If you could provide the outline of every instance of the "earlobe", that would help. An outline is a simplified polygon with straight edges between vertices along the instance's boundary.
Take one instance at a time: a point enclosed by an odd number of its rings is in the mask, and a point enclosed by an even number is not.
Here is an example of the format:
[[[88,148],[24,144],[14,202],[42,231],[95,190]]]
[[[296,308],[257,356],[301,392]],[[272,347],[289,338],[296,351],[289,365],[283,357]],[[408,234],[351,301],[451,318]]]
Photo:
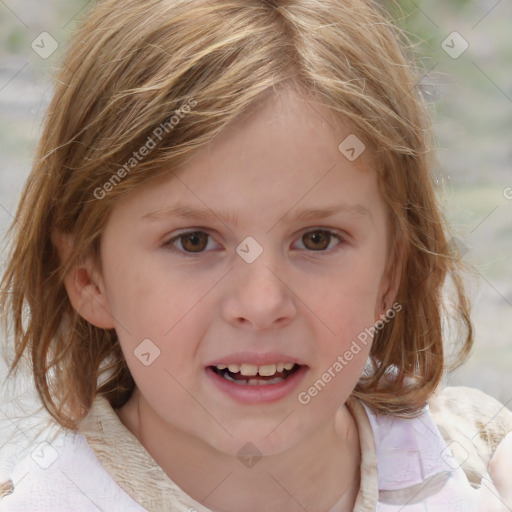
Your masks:
[[[71,304],[80,316],[96,327],[107,329],[115,328],[102,277],[95,267],[91,257],[89,256],[78,261],[72,266],[64,277],[64,284]],[[73,240],[72,235],[55,231],[52,234],[52,240],[58,252],[61,265],[65,264],[72,255],[73,247]]]

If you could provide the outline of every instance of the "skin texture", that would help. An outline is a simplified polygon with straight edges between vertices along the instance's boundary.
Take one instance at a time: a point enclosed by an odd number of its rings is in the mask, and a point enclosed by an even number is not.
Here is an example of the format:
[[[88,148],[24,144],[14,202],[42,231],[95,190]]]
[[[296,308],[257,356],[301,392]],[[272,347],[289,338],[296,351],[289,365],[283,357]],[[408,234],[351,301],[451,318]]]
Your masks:
[[[230,511],[327,510],[341,498],[338,510],[352,510],[359,483],[360,458],[357,428],[344,403],[359,379],[371,346],[365,345],[307,405],[300,404],[296,395],[312,386],[352,344],[358,334],[374,324],[393,302],[397,287],[397,264],[388,256],[395,244],[390,238],[386,206],[378,193],[375,161],[369,149],[351,163],[337,147],[353,131],[306,98],[286,89],[250,116],[238,120],[178,170],[123,197],[112,210],[101,243],[101,273],[88,258],[65,281],[72,304],[82,316],[95,325],[115,329],[137,387],[127,404],[115,412],[169,476],[190,495],[212,509]],[[309,369],[295,391],[275,403],[242,404],[217,389],[205,372],[205,365],[239,351],[262,353],[276,351],[303,362]],[[293,218],[300,210],[357,204],[368,210],[368,216],[349,210],[322,218],[299,220]],[[176,218],[164,213],[177,204],[211,209],[213,219]],[[250,235],[264,251],[251,264],[244,261],[234,249]],[[161,354],[147,367],[133,354],[143,339],[150,339]],[[250,441],[263,456],[252,468],[242,464],[236,454]],[[209,235],[194,244],[177,236],[186,230],[201,231]],[[239,224],[218,218],[228,209],[237,213]],[[331,229],[341,238],[322,234]]]
[[[489,512],[510,512],[512,509],[512,476],[510,470],[510,461],[512,457],[512,431],[503,440],[498,446],[489,465],[489,475],[491,480],[485,478],[482,480],[481,487],[477,492],[477,498],[480,509]]]

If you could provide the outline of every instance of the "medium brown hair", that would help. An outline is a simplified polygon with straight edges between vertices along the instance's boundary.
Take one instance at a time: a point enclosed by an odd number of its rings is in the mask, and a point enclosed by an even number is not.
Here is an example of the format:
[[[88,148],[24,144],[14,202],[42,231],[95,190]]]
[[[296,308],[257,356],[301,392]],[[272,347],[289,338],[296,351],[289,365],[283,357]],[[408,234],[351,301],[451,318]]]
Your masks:
[[[417,412],[441,380],[445,364],[443,348],[443,285],[449,275],[455,291],[457,317],[464,329],[459,362],[469,351],[472,341],[469,307],[459,274],[460,261],[450,252],[445,224],[433,188],[429,111],[418,90],[418,77],[406,38],[374,2],[361,0],[104,0],[94,7],[73,39],[58,76],[32,171],[25,186],[13,228],[13,241],[2,285],[2,304],[5,314],[4,328],[13,328],[15,359],[10,365],[10,377],[26,351],[30,354],[35,386],[44,406],[59,423],[71,429],[88,412],[97,393],[106,396],[114,408],[122,406],[135,386],[114,331],[97,328],[81,318],[71,306],[63,282],[64,275],[85,255],[94,255],[99,263],[100,240],[111,209],[120,196],[165,173],[178,169],[197,149],[202,148],[236,118],[256,108],[278,86],[288,85],[324,106],[354,129],[377,156],[379,186],[393,220],[393,231],[403,242],[401,281],[396,299],[403,309],[375,335],[370,355],[374,367],[358,383],[353,393],[374,409],[404,415]],[[148,139],[173,113],[183,112],[191,100],[195,106],[166,131],[154,149],[110,187],[104,186]],[[72,257],[62,266],[50,235],[56,230],[74,235]],[[98,190],[106,191],[98,200]]]

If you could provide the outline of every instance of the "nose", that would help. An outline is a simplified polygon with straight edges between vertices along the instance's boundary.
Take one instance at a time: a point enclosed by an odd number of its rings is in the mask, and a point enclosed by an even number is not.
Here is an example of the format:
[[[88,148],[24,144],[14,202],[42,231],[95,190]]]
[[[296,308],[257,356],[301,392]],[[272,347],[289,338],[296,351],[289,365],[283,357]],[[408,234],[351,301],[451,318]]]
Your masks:
[[[297,313],[293,294],[289,287],[281,264],[278,268],[274,259],[272,262],[265,250],[256,261],[249,263],[239,258],[230,274],[230,281],[227,292],[222,304],[222,315],[225,320],[235,326],[261,330],[283,327],[291,322]]]

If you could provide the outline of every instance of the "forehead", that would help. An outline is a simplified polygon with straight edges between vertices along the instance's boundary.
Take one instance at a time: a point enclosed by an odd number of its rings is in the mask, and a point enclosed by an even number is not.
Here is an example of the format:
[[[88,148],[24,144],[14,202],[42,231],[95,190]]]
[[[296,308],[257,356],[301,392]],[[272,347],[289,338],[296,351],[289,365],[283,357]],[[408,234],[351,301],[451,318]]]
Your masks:
[[[229,217],[243,220],[244,209],[253,218],[257,208],[259,217],[273,216],[295,209],[332,208],[343,202],[346,213],[370,213],[378,204],[374,158],[351,127],[337,118],[327,109],[308,97],[289,90],[283,90],[269,98],[249,114],[239,117],[176,171],[149,186],[152,192],[140,209],[146,217],[180,203],[183,211],[204,210],[236,212]],[[346,152],[352,146],[356,155]]]
[[[250,113],[238,117],[204,149],[195,155],[198,160],[207,154],[210,160],[238,157],[243,162],[266,159],[284,164],[300,157],[307,162],[329,158],[334,162],[339,159],[341,153],[357,166],[373,165],[374,157],[346,119],[340,119],[334,112],[311,97],[287,87],[278,89],[257,104],[258,108],[253,108]],[[350,146],[356,149],[356,153],[346,153]],[[343,144],[347,139],[349,144]]]

